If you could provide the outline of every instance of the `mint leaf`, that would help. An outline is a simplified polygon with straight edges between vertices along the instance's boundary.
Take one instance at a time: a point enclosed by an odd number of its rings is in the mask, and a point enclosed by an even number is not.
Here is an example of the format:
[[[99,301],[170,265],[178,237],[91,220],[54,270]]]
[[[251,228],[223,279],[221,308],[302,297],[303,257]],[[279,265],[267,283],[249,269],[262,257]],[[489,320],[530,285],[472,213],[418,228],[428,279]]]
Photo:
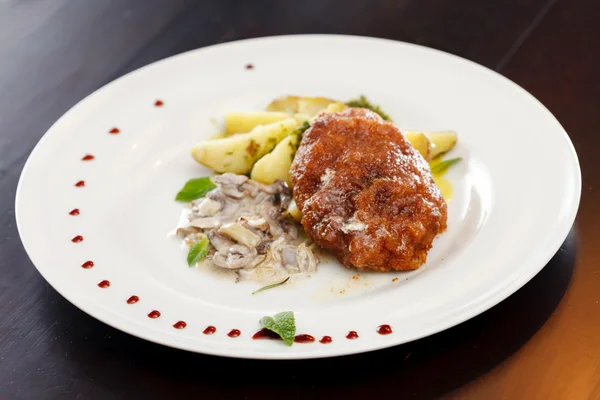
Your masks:
[[[252,291],[252,295],[259,293],[263,291],[271,289],[282,285],[286,283],[290,278],[291,277],[287,277],[286,279],[280,282],[268,285],[261,288],[253,292]]]
[[[215,185],[209,177],[204,177],[200,178],[190,179],[179,192],[176,196],[176,201],[181,201],[188,202],[203,197],[210,191],[216,187]]]
[[[194,265],[204,258],[207,255],[209,242],[208,238],[204,237],[193,245],[190,249],[188,253],[187,260],[188,264],[190,267]]]
[[[293,312],[288,311],[276,314],[272,317],[266,316],[259,321],[261,326],[279,335],[286,345],[290,346],[293,344],[296,331],[295,320]]]
[[[461,158],[454,158],[447,160],[443,161],[438,164],[434,165],[431,169],[431,173],[433,174],[437,174],[445,172],[449,167],[457,163],[463,159]]]

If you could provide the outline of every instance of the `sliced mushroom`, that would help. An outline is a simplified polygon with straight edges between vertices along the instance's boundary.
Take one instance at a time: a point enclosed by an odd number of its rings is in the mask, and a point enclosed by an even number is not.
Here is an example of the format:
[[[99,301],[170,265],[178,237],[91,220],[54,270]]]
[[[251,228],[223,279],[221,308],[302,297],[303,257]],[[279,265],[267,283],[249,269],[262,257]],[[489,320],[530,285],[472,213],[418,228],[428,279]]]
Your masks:
[[[227,250],[236,244],[231,240],[222,234],[215,228],[208,233],[208,237],[211,244],[219,252]]]
[[[267,221],[266,220],[262,218],[250,219],[246,219],[244,218],[246,224],[252,228],[262,231],[265,231],[269,229],[269,225]]]
[[[223,205],[220,201],[214,200],[210,198],[204,198],[198,205],[193,208],[194,214],[201,217],[208,217],[213,216],[219,212],[222,209]]]
[[[226,185],[232,185],[237,186],[242,184],[249,180],[248,176],[243,175],[239,175],[230,173],[223,173],[225,174],[218,175],[212,178],[212,179],[215,184]]]
[[[297,259],[299,268],[301,272],[305,272],[310,274],[316,271],[316,260],[314,255],[312,251],[303,243],[297,248]]]
[[[218,217],[202,217],[204,218],[199,218],[195,219],[190,222],[190,226],[195,227],[202,229],[209,229],[214,228],[219,226],[221,222],[220,221]]]
[[[251,249],[242,245],[235,245],[226,250],[217,252],[213,257],[213,262],[218,266],[229,269],[238,269],[247,267],[253,265],[256,261],[257,253],[255,248]]]
[[[281,260],[284,266],[298,266],[297,253],[297,248],[293,246],[285,246],[281,248]]]
[[[193,227],[189,226],[187,227],[181,227],[177,228],[176,233],[176,235],[181,236],[186,236],[200,232],[200,229],[196,227]]]
[[[246,246],[253,248],[257,246],[262,240],[261,237],[249,229],[243,226],[239,223],[236,222],[223,225],[218,229],[221,233],[226,235],[238,242]]]

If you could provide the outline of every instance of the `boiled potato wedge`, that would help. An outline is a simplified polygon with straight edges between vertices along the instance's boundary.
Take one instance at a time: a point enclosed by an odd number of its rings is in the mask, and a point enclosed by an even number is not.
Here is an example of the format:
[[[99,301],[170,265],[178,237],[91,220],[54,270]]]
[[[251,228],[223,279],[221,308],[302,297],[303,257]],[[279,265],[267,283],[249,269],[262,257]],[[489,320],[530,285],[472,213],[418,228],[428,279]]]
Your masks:
[[[335,102],[335,100],[322,97],[311,97],[289,96],[285,96],[274,100],[266,107],[266,111],[283,112],[294,114],[298,113],[313,116],[324,109],[330,104]]]
[[[273,150],[255,163],[251,173],[251,179],[266,184],[271,184],[278,179],[285,180],[291,188],[291,183],[289,170],[298,146],[299,135],[290,135],[281,140]]]
[[[325,113],[330,113],[339,112],[343,111],[348,108],[343,102],[335,102],[330,104],[323,110],[321,110]]]
[[[438,132],[430,132],[424,134],[428,137],[432,144],[431,159],[432,159],[451,150],[455,146],[457,142],[457,134],[453,131],[442,131]]]
[[[260,125],[266,125],[289,118],[290,118],[290,114],[283,112],[231,112],[226,114],[224,118],[225,122],[225,133],[228,135],[236,133],[245,133],[249,132],[257,126]]]
[[[403,132],[411,144],[423,157],[427,162],[432,158],[431,155],[432,146],[431,142],[427,136],[423,132],[411,131],[405,131]]]
[[[239,174],[248,174],[255,162],[269,152],[284,138],[295,131],[299,124],[293,117],[267,125],[260,125],[256,127],[249,133],[234,135],[226,138],[203,141],[192,148],[192,155],[195,160],[219,173],[228,172]]]

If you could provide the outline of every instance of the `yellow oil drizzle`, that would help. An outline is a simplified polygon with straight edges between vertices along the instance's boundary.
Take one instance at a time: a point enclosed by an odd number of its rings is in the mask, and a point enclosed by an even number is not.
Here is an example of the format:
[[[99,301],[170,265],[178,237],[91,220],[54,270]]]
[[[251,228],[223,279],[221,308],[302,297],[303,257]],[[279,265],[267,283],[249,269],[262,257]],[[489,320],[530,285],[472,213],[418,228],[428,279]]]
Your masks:
[[[447,202],[451,200],[453,195],[453,188],[451,182],[443,177],[444,173],[440,174],[433,174],[434,180],[444,198]]]
[[[444,177],[448,170],[444,171],[433,175],[434,180],[440,191],[442,195],[447,202],[451,201],[453,196],[453,188],[452,184],[449,180]],[[434,158],[429,164],[431,168],[443,161],[441,156]]]

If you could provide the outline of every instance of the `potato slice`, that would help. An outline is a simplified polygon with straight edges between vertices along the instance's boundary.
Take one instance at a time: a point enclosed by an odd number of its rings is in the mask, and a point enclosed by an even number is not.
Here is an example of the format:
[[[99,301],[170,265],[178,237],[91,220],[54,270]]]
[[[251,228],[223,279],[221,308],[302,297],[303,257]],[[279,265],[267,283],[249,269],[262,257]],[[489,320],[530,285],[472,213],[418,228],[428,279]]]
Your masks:
[[[431,142],[427,136],[423,132],[411,131],[405,131],[403,132],[413,147],[422,155],[425,160],[429,161],[431,158],[431,153],[432,147]]]
[[[290,118],[290,114],[283,112],[230,112],[225,115],[225,133],[228,135],[236,133],[245,133],[249,132],[257,126],[260,125],[266,125],[289,118]]]
[[[284,138],[293,132],[298,126],[298,122],[293,118],[289,118],[284,120],[267,125],[260,125],[254,128],[251,132],[232,136],[226,138],[209,140],[204,141],[196,145],[192,149],[192,155],[196,161],[214,170],[219,173],[228,172],[239,174],[247,174],[252,168],[255,162],[263,156],[268,153]]]
[[[251,175],[251,179],[267,184],[270,184],[279,179],[286,181],[291,188],[291,184],[289,170],[294,156],[299,145],[300,135],[290,135],[282,140],[273,150],[271,153],[267,154],[255,163]],[[329,104],[322,112],[327,113],[341,111],[348,107],[344,103],[338,102]],[[307,118],[306,114],[295,114],[294,116],[300,124],[305,121],[311,121],[317,117]]]
[[[322,97],[309,97],[289,96],[285,96],[274,100],[266,107],[266,111],[285,112],[293,114],[299,113],[302,114],[306,114],[313,116],[325,108],[330,104],[335,102],[335,100]]]
[[[348,108],[347,105],[342,102],[335,102],[330,104],[323,110],[321,110],[325,113],[330,113],[339,112],[343,111]]]
[[[432,159],[451,150],[455,146],[457,142],[457,134],[453,131],[441,131],[437,132],[424,133],[428,137],[432,144],[431,159]]]
[[[271,184],[278,179],[285,180],[291,188],[291,183],[289,170],[298,146],[299,136],[295,135],[290,135],[281,140],[273,150],[255,163],[251,173],[251,179],[266,184]]]

